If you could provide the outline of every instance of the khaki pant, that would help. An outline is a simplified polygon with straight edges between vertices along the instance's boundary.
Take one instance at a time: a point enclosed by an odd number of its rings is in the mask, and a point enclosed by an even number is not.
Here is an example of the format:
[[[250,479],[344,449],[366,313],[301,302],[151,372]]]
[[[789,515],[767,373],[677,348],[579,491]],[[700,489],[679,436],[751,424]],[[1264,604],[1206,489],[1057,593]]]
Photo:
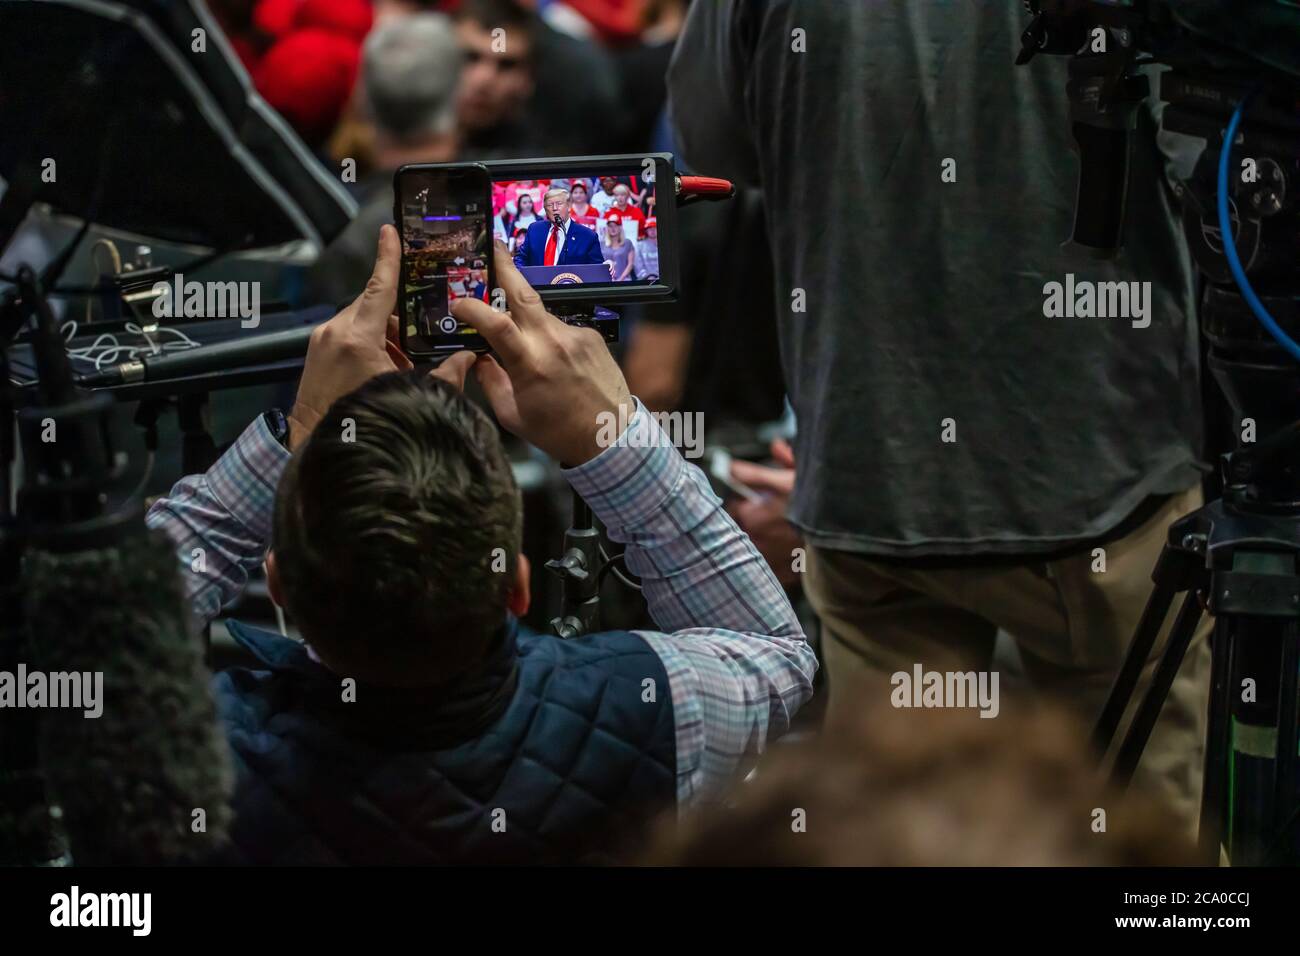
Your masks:
[[[1016,642],[1031,688],[1068,707],[1089,729],[1099,715],[1152,587],[1151,575],[1171,522],[1201,505],[1199,487],[1173,497],[1150,520],[1125,537],[1105,544],[1105,572],[1095,571],[1092,549],[1062,560],[973,568],[924,570],[880,563],[850,552],[810,548],[805,588],[822,622],[823,655],[829,684],[828,727],[856,709],[859,678],[894,673],[921,665],[926,671],[989,670],[999,627]],[[1193,826],[1199,805],[1210,665],[1208,642],[1212,619],[1204,616],[1144,752],[1135,780],[1165,797],[1173,811]],[[1016,687],[1000,675],[1000,695],[1004,711],[1030,690]],[[1152,660],[1162,651],[1178,604],[1176,600],[1156,645]],[[1144,692],[1154,666],[1149,665],[1137,694]]]

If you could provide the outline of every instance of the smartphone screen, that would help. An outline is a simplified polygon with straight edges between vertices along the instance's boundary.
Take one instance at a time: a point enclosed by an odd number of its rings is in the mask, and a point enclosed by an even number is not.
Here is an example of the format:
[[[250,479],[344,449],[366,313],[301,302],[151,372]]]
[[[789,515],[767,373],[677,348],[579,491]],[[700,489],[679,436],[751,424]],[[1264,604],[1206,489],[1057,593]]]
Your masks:
[[[486,351],[490,346],[469,326],[460,324],[452,314],[451,305],[457,299],[473,297],[489,303],[494,278],[491,262],[491,187],[487,168],[480,164],[404,166],[395,175],[395,220],[399,225],[402,244],[402,291],[399,316],[402,348],[412,356],[429,356],[463,350]]]

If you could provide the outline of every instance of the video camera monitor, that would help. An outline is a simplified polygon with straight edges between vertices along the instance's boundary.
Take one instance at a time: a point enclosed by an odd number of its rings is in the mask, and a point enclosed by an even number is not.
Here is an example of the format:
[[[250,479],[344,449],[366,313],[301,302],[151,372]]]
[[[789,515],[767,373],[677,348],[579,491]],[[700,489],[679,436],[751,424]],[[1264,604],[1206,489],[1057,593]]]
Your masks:
[[[516,265],[554,312],[583,311],[593,303],[614,307],[626,303],[674,300],[678,281],[676,212],[673,162],[669,153],[537,160],[514,160],[487,163],[492,189],[492,229],[494,237],[506,244]]]

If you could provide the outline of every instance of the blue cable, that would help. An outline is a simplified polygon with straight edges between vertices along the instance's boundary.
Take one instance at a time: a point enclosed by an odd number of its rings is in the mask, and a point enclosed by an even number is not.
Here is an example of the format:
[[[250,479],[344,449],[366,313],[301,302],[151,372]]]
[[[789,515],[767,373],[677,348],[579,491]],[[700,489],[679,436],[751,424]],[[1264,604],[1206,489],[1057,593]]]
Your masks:
[[[1231,228],[1228,199],[1229,170],[1233,143],[1251,95],[1246,96],[1237,106],[1227,128],[1219,161],[1217,181],[1217,204],[1218,220],[1225,255],[1234,280],[1243,298],[1258,320],[1270,334],[1296,361],[1300,363],[1300,346],[1283,331],[1256,294],[1241,264]]]

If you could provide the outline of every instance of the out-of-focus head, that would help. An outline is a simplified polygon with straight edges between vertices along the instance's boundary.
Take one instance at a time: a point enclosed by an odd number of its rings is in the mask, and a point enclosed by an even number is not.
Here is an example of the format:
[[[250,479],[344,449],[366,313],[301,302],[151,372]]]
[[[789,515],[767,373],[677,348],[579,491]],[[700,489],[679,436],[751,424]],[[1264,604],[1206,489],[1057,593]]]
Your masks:
[[[626,208],[630,197],[630,189],[626,185],[620,184],[614,188],[613,193],[615,204],[620,208]]]
[[[657,218],[652,216],[645,221],[645,230],[648,237],[653,239],[657,237]]]
[[[600,181],[603,191],[608,194],[612,194],[616,183],[616,178],[611,176],[601,177]]]
[[[533,49],[536,26],[535,17],[511,0],[463,0],[456,16],[456,31],[465,59],[457,101],[457,109],[461,126],[469,131],[490,129],[515,117],[533,93]]]
[[[758,768],[755,780],[738,788],[734,807],[680,826],[665,821],[649,852],[647,862],[671,865],[806,866],[1191,865],[1195,862],[1189,836],[1161,806],[1133,791],[1126,797],[1107,790],[1086,745],[1087,731],[1054,709],[1043,707],[1014,714],[1008,707],[991,720],[972,710],[895,709],[889,705],[890,687],[883,681],[862,686],[860,718],[849,724],[829,727],[814,741],[775,748]]]
[[[586,203],[588,200],[588,191],[586,185],[579,181],[575,181],[570,188],[570,200],[574,203]]]
[[[446,134],[455,128],[455,96],[461,72],[462,58],[452,21],[444,15],[433,13],[418,13],[384,20],[369,34],[363,47],[362,74],[364,102],[380,133],[401,144],[416,144],[430,137]]]
[[[525,193],[519,196],[518,201],[519,215],[534,213],[534,202],[531,194]]]

